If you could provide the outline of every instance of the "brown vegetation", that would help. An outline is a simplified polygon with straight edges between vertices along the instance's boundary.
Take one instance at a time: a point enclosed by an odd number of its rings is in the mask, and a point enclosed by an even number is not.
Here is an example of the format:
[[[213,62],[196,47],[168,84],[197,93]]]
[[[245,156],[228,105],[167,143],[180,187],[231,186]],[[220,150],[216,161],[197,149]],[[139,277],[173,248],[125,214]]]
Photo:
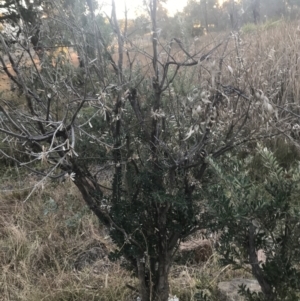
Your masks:
[[[105,237],[105,232],[99,225],[96,218],[82,209],[83,203],[75,187],[70,183],[46,185],[45,190],[37,192],[30,201],[23,203],[24,197],[36,180],[31,177],[27,177],[28,181],[24,182],[18,182],[18,175],[8,170],[1,178],[0,231],[0,280],[0,300],[22,300],[27,301],[42,300],[115,300],[124,298],[129,292],[125,288],[125,280],[130,281],[130,275],[120,267],[119,263],[111,263],[106,256],[112,245]]]

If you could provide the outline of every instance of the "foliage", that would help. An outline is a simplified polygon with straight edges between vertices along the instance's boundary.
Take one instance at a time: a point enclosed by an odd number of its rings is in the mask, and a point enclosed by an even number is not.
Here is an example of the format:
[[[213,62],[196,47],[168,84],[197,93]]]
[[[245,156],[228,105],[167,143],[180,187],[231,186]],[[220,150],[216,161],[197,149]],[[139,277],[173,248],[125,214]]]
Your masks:
[[[44,1],[40,0],[36,0],[32,1],[27,0],[23,1],[21,0],[18,0],[14,1],[1,1],[0,7],[2,12],[0,17],[0,21],[1,23],[5,21],[12,24],[12,25],[16,26],[21,18],[27,22],[28,23],[34,24],[36,21],[39,9],[38,8],[42,3]]]
[[[225,29],[231,29],[238,30],[244,27],[244,30],[248,30],[253,31],[254,27],[249,24],[262,24],[266,22],[271,23],[283,18],[291,20],[296,20],[299,15],[299,1],[265,0],[246,0],[236,1],[232,0],[222,1],[222,5],[214,0],[203,0],[199,1],[189,0],[182,13],[177,13],[174,17],[175,21],[179,17],[186,33],[190,36],[199,36],[206,32],[209,33],[216,31],[221,31]],[[177,25],[172,22],[171,31]]]
[[[211,200],[215,214],[218,227],[222,231],[219,250],[222,255],[222,263],[227,264],[232,264],[238,268],[245,268],[250,265],[253,275],[258,281],[262,288],[263,295],[253,294],[243,286],[240,292],[250,300],[296,300],[299,296],[300,282],[299,260],[300,256],[299,241],[300,229],[299,225],[300,209],[298,199],[299,194],[300,166],[298,160],[287,169],[282,168],[272,153],[267,148],[259,148],[258,153],[263,163],[253,171],[253,157],[248,157],[243,160],[238,160],[234,157],[229,157],[221,164],[211,161],[212,166],[220,178],[220,182],[210,189],[213,196]],[[257,254],[258,250],[264,254],[266,259],[260,262]],[[226,176],[223,172],[226,167]]]
[[[258,29],[257,25],[256,25],[253,23],[246,23],[248,24],[244,24],[241,29],[242,32],[248,34],[255,33]]]

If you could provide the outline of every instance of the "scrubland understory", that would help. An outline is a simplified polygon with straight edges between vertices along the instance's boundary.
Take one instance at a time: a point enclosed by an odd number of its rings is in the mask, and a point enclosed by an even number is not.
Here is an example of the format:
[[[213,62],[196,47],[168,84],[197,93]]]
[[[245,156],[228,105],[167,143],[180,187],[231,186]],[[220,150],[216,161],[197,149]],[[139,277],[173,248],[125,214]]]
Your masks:
[[[108,300],[115,301],[136,300],[136,294],[125,285],[136,286],[135,279],[122,267],[120,262],[111,262],[108,258],[109,251],[115,248],[94,215],[86,207],[79,192],[72,182],[48,182],[33,193],[29,200],[24,201],[39,179],[34,175],[28,175],[24,170],[5,164],[3,158],[1,162],[0,191],[0,300],[41,301],[78,300]],[[300,57],[300,31],[297,23],[290,24],[283,21],[266,26],[248,27],[240,36],[241,40],[232,39],[232,43],[238,43],[242,60],[229,58],[224,66],[229,69],[224,73],[222,82],[235,85],[248,96],[250,91],[243,91],[244,80],[250,81],[252,85],[261,90],[269,97],[278,115],[282,112],[280,108],[284,106],[279,99],[290,99],[290,103],[299,106],[300,83],[299,79]],[[213,300],[219,300],[216,286],[219,281],[248,275],[244,272],[233,271],[229,266],[221,268],[218,262],[218,256],[215,251],[206,262],[188,265],[174,265],[171,272],[171,293],[179,297],[180,301],[191,300],[192,296],[203,290],[209,291]],[[212,38],[209,34],[195,42],[196,47],[207,44]],[[244,65],[243,76],[239,77],[242,67]],[[237,82],[241,77],[243,82]]]
[[[0,219],[0,261],[1,265],[0,274],[0,300],[22,300],[26,301],[51,300],[55,301],[64,300],[108,300],[115,301],[136,300],[137,294],[125,285],[136,286],[134,278],[122,267],[120,262],[110,262],[107,255],[114,247],[94,215],[88,211],[75,186],[71,183],[49,183],[44,189],[37,192],[28,201],[24,202],[27,194],[37,181],[37,177],[19,173],[15,168],[2,166],[7,170],[2,175],[0,183],[1,192]],[[246,274],[243,272],[232,271],[230,267],[220,268],[217,261],[218,257],[215,252],[206,262],[189,265],[174,265],[171,274],[171,292],[182,300],[188,300],[198,292],[207,289],[218,298],[216,287],[217,282]]]

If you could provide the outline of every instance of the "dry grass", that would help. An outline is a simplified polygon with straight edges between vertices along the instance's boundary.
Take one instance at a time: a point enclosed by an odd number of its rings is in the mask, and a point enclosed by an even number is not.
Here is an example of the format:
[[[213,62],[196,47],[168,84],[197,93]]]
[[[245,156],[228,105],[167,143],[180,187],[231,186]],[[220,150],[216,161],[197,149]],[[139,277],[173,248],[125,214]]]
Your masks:
[[[251,85],[258,89],[262,89],[266,95],[268,94],[273,101],[283,105],[285,101],[299,105],[299,94],[300,90],[299,77],[300,60],[299,59],[300,33],[299,28],[297,23],[286,23],[282,21],[279,25],[263,28],[251,34],[242,35],[242,39],[240,49],[240,55],[243,59],[245,70],[245,82],[247,78]],[[240,62],[237,59],[236,62],[232,62],[232,66],[236,66],[236,71],[243,69],[238,67],[238,63],[242,67]]]
[[[131,280],[130,275],[122,269],[118,263],[111,263],[107,258],[107,252],[112,246],[105,237],[105,231],[100,227],[96,218],[87,211],[75,187],[69,183],[46,186],[44,190],[34,195],[26,204],[17,193],[19,184],[11,179],[10,184],[10,192],[1,192],[0,222],[0,300],[124,300],[129,293],[125,288],[125,282]],[[82,254],[89,251],[93,246],[105,245],[105,254],[99,254],[98,260],[78,270],[75,269],[75,262],[83,258]]]
[[[39,301],[77,300],[128,301],[135,300],[135,294],[126,287],[126,283],[136,286],[137,284],[130,274],[121,267],[119,263],[113,263],[108,260],[107,255],[114,247],[106,235],[106,231],[99,225],[97,220],[86,208],[75,186],[71,183],[46,183],[45,188],[35,193],[30,200],[24,203],[25,195],[37,180],[35,176],[26,176],[26,183],[20,179],[25,178],[25,174],[18,174],[15,169],[8,169],[0,180],[0,290],[0,300],[10,301],[14,300]],[[218,295],[216,287],[218,281],[237,276],[228,266],[224,270],[219,267],[215,252],[206,263],[189,267],[177,265],[171,270],[171,293],[180,297],[180,301],[189,300],[198,292],[204,290],[211,294],[213,300],[218,300]],[[102,245],[100,255],[90,261],[86,254]],[[86,261],[81,266],[77,264],[79,260]]]

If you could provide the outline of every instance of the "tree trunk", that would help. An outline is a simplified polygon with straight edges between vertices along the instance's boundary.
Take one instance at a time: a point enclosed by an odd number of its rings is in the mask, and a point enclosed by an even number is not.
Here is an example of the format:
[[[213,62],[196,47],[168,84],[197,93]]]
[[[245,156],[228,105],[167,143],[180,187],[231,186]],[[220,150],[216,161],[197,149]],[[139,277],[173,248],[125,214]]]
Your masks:
[[[143,260],[137,259],[137,265],[139,285],[139,295],[142,301],[167,301],[169,297],[169,278],[168,278],[172,260],[171,261],[171,256],[163,255],[157,260],[157,264],[151,265],[151,270],[149,267],[149,263],[147,263],[147,260]]]
[[[93,213],[94,213],[104,226],[109,227],[110,225],[110,221],[108,217],[101,209],[101,200],[103,196],[103,192],[101,191],[100,187],[93,177],[88,172],[83,171],[74,161],[72,165],[72,170],[75,174],[74,183],[79,190],[86,204]]]
[[[205,0],[203,1],[204,5],[204,13],[205,25],[206,33],[207,35],[209,30],[208,25],[208,18],[207,7],[207,3],[206,1],[208,0]]]
[[[178,233],[170,233],[167,229],[167,216],[170,208],[170,204],[164,205],[159,204],[156,208],[157,212],[157,222],[156,226],[158,231],[157,235],[158,239],[154,252],[150,252],[155,255],[150,257],[146,255],[142,260],[138,260],[137,264],[139,283],[140,296],[143,301],[168,301],[169,295],[169,274],[172,263],[175,248],[176,248],[180,234]]]
[[[255,238],[255,227],[251,224],[249,228],[248,247],[248,249],[249,261],[252,268],[252,272],[261,287],[263,293],[268,301],[274,301],[277,299],[276,298],[273,291],[271,286],[265,277],[261,268],[259,265],[259,263],[256,251]]]
[[[171,265],[171,258],[167,258],[170,256],[165,256],[165,258],[162,258],[159,263],[158,269],[158,273],[157,286],[155,287],[154,296],[154,301],[167,301],[169,296],[169,278],[168,278]]]
[[[260,22],[260,0],[254,0],[252,4],[252,11],[253,15],[254,23],[257,24]]]
[[[150,292],[151,290],[149,286],[147,286],[147,278],[148,278],[146,274],[145,263],[141,259],[137,259],[138,281],[139,279],[139,291],[140,297],[142,301],[150,301],[151,296]],[[149,281],[148,282],[149,284]]]

